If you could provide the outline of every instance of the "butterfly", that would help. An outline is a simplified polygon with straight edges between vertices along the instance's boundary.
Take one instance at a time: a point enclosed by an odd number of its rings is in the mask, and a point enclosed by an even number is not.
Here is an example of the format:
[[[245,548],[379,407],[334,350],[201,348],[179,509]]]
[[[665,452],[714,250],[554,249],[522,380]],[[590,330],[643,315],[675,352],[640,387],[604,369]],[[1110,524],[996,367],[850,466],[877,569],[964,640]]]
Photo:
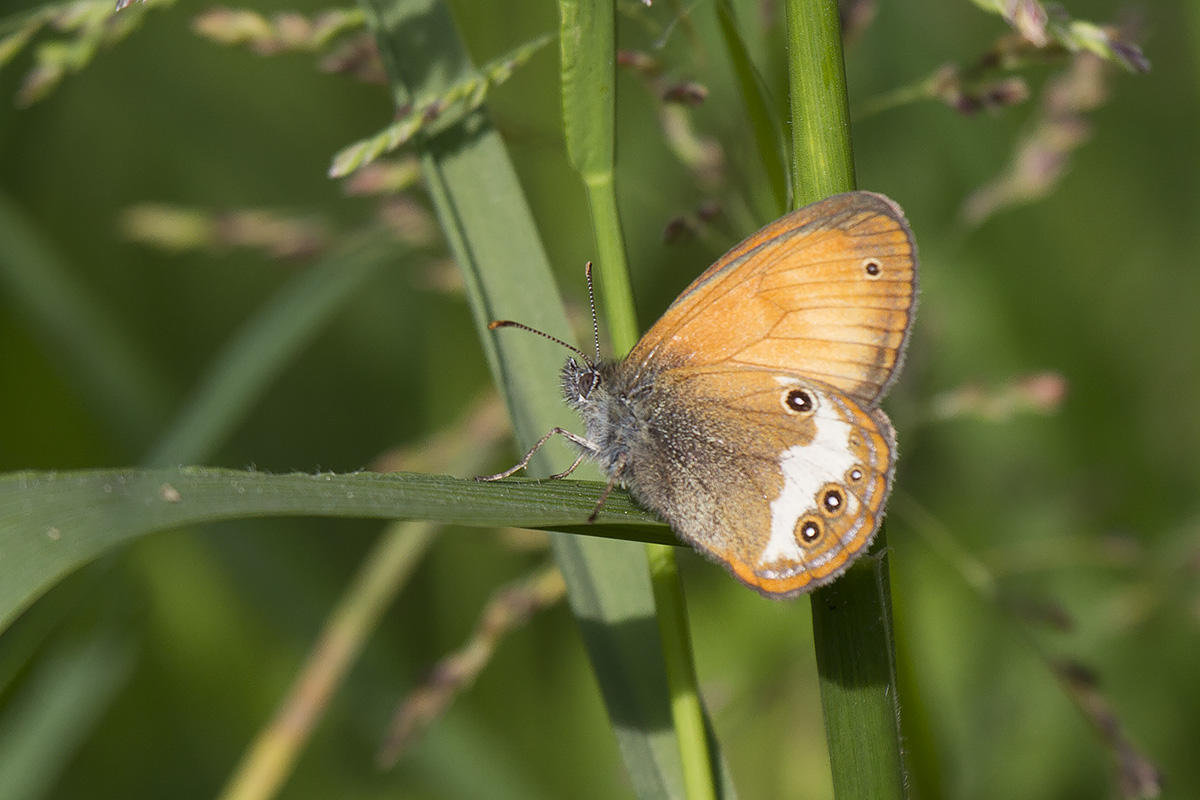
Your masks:
[[[586,457],[595,460],[610,478],[596,511],[616,484],[625,487],[635,500],[667,521],[679,537],[748,586],[770,598],[787,599],[833,581],[867,548],[879,527],[893,480],[896,452],[894,431],[879,403],[900,372],[916,305],[917,261],[914,237],[899,205],[880,194],[855,192],[834,196],[789,213],[738,244],[689,285],[622,361],[595,360],[560,340],[582,358],[569,357],[560,375],[564,397],[583,417],[585,436],[558,427],[545,435],[515,467],[482,480],[502,479],[521,469],[552,435],[563,435],[580,449],[574,465],[554,478],[568,476]],[[490,326],[533,329],[504,319]]]

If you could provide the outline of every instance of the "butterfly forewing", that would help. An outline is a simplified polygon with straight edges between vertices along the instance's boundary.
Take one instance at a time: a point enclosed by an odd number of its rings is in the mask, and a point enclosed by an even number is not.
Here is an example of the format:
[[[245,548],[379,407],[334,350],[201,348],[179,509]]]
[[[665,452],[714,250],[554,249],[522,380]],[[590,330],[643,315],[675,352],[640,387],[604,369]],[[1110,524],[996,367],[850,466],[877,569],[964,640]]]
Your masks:
[[[640,370],[653,371],[657,362],[666,365],[740,364],[751,368],[782,369],[813,376],[870,408],[879,400],[899,368],[915,302],[915,245],[901,210],[887,198],[870,193],[857,192],[836,196],[791,213],[742,242],[693,282],[632,351],[628,360]]]

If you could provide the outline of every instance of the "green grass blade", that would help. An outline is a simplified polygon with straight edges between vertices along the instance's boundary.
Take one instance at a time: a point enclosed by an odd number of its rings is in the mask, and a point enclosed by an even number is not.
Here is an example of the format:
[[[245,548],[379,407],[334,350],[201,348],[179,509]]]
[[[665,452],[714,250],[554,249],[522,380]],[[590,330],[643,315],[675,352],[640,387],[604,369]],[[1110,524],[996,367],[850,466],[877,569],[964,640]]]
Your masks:
[[[907,794],[899,725],[899,706],[896,696],[895,650],[887,559],[879,550],[886,548],[882,530],[872,551],[834,583],[815,592],[812,601],[813,628],[835,795],[840,800],[902,800]]]
[[[713,769],[714,757],[719,758],[715,738],[711,737],[706,713],[700,695],[686,604],[674,549],[665,545],[647,544],[646,548],[651,567],[651,578],[658,614],[673,722],[678,739],[684,786],[688,800],[713,800],[719,796],[731,799],[734,795],[731,784],[726,784],[724,795],[718,789],[719,774]]]
[[[580,175],[586,187],[599,254],[600,295],[614,348],[621,355],[632,349],[639,336],[615,192],[615,8],[612,0],[559,0],[564,135],[571,164]]]
[[[611,173],[615,155],[615,10],[613,2],[592,2],[584,0],[560,0],[560,42],[564,136],[571,165],[585,178]]]
[[[840,800],[896,800],[907,797],[901,744],[885,531],[881,529],[870,552],[833,584],[819,589],[812,596],[813,628],[835,795]],[[793,120],[793,195],[800,204],[855,188],[840,26],[836,0],[789,0],[787,7],[790,91]]]
[[[586,523],[603,486],[591,482],[514,480],[492,483],[421,473],[300,474],[274,475],[249,471],[197,468],[165,469],[11,473],[0,477],[0,630],[41,593],[68,572],[115,547],[152,532],[207,522],[271,516],[310,516],[385,519],[422,519],[467,526],[507,526],[571,531],[610,538],[672,543],[671,531],[620,493],[614,493],[594,526]]]
[[[798,207],[838,193],[853,190],[856,184],[850,136],[850,120],[846,90],[838,8],[835,0],[788,0],[786,8],[789,61],[789,89],[791,105],[792,159],[792,185],[793,203]]]

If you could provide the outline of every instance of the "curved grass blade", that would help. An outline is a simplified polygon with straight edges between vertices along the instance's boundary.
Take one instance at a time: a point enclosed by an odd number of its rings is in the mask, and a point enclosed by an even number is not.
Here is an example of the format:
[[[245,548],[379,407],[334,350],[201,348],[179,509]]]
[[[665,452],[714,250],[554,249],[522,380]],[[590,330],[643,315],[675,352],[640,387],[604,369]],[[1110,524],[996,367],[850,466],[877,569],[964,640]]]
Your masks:
[[[668,543],[675,541],[668,528],[615,491],[594,525],[586,524],[603,486],[591,482],[515,480],[493,483],[422,473],[297,474],[279,475],[227,469],[175,468],[170,469],[11,473],[0,477],[0,631],[22,610],[65,574],[118,545],[155,531],[214,521],[273,516],[307,516],[429,520],[449,524],[484,527],[506,526],[569,531],[611,538]]]

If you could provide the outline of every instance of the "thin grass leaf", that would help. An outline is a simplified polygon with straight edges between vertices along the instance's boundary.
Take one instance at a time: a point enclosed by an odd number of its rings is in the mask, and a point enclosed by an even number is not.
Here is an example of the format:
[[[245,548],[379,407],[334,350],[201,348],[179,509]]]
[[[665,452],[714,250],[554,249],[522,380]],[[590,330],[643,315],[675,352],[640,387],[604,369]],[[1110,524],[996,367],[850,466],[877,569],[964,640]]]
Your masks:
[[[585,180],[611,173],[614,161],[615,116],[613,110],[615,102],[615,11],[613,3],[561,0],[558,4],[560,15],[560,49],[564,136],[570,163]]]
[[[614,349],[621,355],[631,350],[639,336],[615,191],[615,10],[612,0],[559,0],[564,135],[571,164],[579,174],[587,191],[599,257],[600,296]]]
[[[788,190],[787,173],[783,156],[783,145],[779,137],[780,123],[771,110],[774,106],[768,101],[764,83],[750,56],[737,24],[736,13],[730,0],[718,0],[716,6],[720,28],[754,135],[756,147],[775,201],[772,217],[781,215],[788,207]]]

